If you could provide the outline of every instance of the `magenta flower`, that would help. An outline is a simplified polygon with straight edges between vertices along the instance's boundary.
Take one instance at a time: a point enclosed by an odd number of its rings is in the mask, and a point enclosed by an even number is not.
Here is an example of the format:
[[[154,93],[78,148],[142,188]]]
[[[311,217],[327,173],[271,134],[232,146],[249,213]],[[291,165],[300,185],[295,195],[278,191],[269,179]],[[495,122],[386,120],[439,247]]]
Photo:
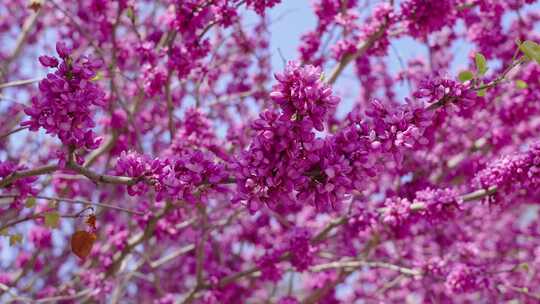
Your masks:
[[[47,133],[57,135],[64,144],[78,148],[95,149],[99,146],[101,139],[91,130],[95,125],[92,112],[94,106],[101,107],[105,105],[104,93],[97,84],[92,81],[97,69],[101,65],[100,61],[82,57],[75,59],[70,57],[71,51],[62,43],[57,43],[57,53],[63,60],[55,73],[50,73],[39,84],[39,94],[32,98],[32,106],[25,109],[25,113],[30,116],[30,120],[22,123],[23,126],[28,126],[32,131],[36,131],[40,128],[44,128]],[[57,61],[54,57],[42,56],[39,61],[46,67],[57,67]]]

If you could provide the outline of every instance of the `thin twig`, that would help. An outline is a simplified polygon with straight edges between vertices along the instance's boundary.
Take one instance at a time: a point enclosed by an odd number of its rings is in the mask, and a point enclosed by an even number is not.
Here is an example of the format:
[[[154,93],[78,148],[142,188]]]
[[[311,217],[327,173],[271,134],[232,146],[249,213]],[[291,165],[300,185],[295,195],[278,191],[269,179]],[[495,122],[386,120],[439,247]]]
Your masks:
[[[16,41],[13,53],[6,59],[3,67],[4,73],[8,73],[10,64],[17,59],[17,57],[21,54],[26,42],[31,30],[33,29],[36,23],[39,16],[41,15],[43,3],[40,8],[36,11],[32,12],[25,20],[21,31]]]
[[[69,203],[86,205],[87,206],[93,206],[116,210],[124,212],[131,214],[142,216],[144,215],[144,213],[124,208],[108,204],[102,203],[95,203],[90,201],[78,199],[74,199],[58,197],[53,197],[47,196],[38,195],[34,196],[28,196],[38,199],[42,199]],[[14,198],[19,195],[9,194],[7,195],[0,195],[0,198]]]
[[[22,178],[36,176],[51,173],[59,169],[58,165],[46,165],[44,166],[32,169],[20,171],[16,171],[4,178],[4,179],[0,180],[0,188],[3,188],[9,185],[17,180]]]
[[[0,227],[0,231],[2,231],[16,225],[24,222],[42,218],[45,218],[46,214],[50,212],[48,211],[44,212],[43,212],[36,214],[35,214],[16,220],[10,222]],[[77,218],[80,216],[80,212],[73,214],[60,215],[61,218]]]
[[[37,82],[41,80],[41,78],[33,78],[35,79],[19,80],[13,81],[5,83],[0,84],[0,89],[6,88],[9,87],[20,86],[30,84]]]
[[[355,269],[360,267],[365,266],[373,268],[383,268],[393,270],[402,274],[412,276],[418,276],[422,275],[422,271],[418,269],[407,268],[392,264],[384,262],[356,260],[350,260],[346,261],[339,261],[333,262],[317,265],[311,268],[311,271],[318,272],[330,269],[347,268],[351,268]]]
[[[185,246],[167,255],[162,257],[159,259],[155,261],[150,263],[150,267],[155,269],[156,268],[160,267],[161,265],[165,264],[174,259],[175,259],[180,256],[190,252],[194,250],[195,249],[195,245],[194,244],[190,244]]]
[[[66,166],[76,172],[85,176],[91,180],[97,183],[104,183],[122,185],[133,185],[139,182],[143,181],[150,182],[142,177],[136,177],[116,176],[101,174],[95,172],[77,164],[70,159]]]
[[[1,140],[11,135],[19,132],[23,130],[28,129],[28,127],[26,126],[22,127],[20,127],[10,131],[4,134],[0,135],[0,140]]]
[[[105,276],[109,277],[115,274],[119,269],[121,264],[126,257],[126,256],[130,254],[133,249],[138,245],[152,237],[156,227],[158,221],[174,209],[173,205],[167,202],[167,205],[160,211],[153,216],[148,222],[145,228],[144,232],[137,236],[133,241],[129,242],[127,246],[120,252],[116,254],[113,258],[113,262],[107,270]]]
[[[356,59],[362,56],[374,45],[376,41],[382,37],[388,26],[389,21],[387,16],[386,19],[379,27],[376,32],[375,32],[366,39],[364,43],[360,44],[357,51],[352,54],[345,54],[331,73],[327,81],[328,84],[334,84],[343,71],[347,66],[351,62]]]

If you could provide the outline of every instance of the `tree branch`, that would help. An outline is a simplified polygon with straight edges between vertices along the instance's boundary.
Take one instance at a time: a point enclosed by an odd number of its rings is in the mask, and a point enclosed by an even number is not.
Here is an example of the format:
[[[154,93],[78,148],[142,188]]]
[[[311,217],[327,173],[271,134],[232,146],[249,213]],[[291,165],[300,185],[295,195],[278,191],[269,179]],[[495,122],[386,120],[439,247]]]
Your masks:
[[[4,179],[0,180],[0,188],[4,188],[4,187],[8,186],[17,180],[22,178],[36,176],[51,173],[59,169],[58,165],[47,165],[45,166],[44,166],[32,169],[20,171],[16,171],[4,178]]]
[[[6,88],[8,87],[19,86],[23,85],[30,84],[37,82],[41,80],[41,78],[36,78],[34,79],[22,80],[18,80],[0,84],[0,89]]]
[[[318,272],[330,269],[347,268],[351,268],[355,269],[363,266],[367,266],[373,268],[383,268],[393,270],[402,274],[412,276],[418,276],[422,275],[422,271],[418,269],[407,268],[392,264],[384,262],[380,262],[374,261],[373,262],[360,260],[347,260],[343,261],[339,261],[322,264],[312,267],[310,271]]]
[[[367,38],[363,43],[358,46],[358,50],[352,54],[348,54],[344,55],[337,65],[333,70],[328,78],[327,83],[331,85],[335,83],[340,75],[350,62],[362,56],[374,45],[377,40],[381,38],[389,25],[389,20],[387,16],[383,23],[379,27],[376,32],[367,37]]]
[[[102,203],[95,203],[90,201],[78,199],[74,199],[58,197],[53,197],[37,195],[35,196],[28,196],[38,199],[42,199],[63,202],[77,204],[81,204],[87,206],[93,206],[116,210],[124,212],[135,215],[143,216],[145,214],[140,212],[128,209],[113,205]],[[0,195],[0,198],[13,198],[18,197],[18,195],[12,194],[8,194],[6,195]]]

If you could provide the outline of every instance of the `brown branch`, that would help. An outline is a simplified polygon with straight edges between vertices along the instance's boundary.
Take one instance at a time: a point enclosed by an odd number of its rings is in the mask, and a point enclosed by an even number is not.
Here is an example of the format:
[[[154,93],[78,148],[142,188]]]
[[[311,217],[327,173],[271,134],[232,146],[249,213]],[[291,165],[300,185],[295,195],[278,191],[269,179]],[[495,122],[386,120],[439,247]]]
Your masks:
[[[26,127],[20,127],[13,130],[7,132],[7,133],[0,135],[0,140],[2,140],[7,137],[11,135],[19,132],[23,130],[28,129],[28,127],[24,126]]]
[[[21,54],[30,32],[34,27],[36,23],[38,18],[41,14],[43,5],[41,5],[39,9],[33,12],[28,16],[24,22],[21,32],[17,38],[15,43],[15,47],[13,52],[5,61],[3,68],[3,72],[4,74],[9,72],[9,67],[13,61],[15,61],[20,54]]]
[[[46,214],[51,211],[46,211],[40,213],[31,215],[17,220],[12,221],[0,227],[0,231],[2,231],[18,224],[24,222],[37,219],[44,218]],[[79,213],[73,214],[60,215],[61,218],[76,218],[80,216],[80,211]]]
[[[25,263],[24,267],[10,283],[11,287],[16,287],[18,283],[30,270],[34,268],[39,252],[40,251],[35,251],[32,256],[29,262]],[[0,291],[0,295],[1,295],[5,292],[3,291],[4,290]],[[4,228],[0,228],[1,231]]]
[[[36,79],[18,80],[0,84],[0,89],[7,88],[7,87],[20,86],[30,84],[37,82],[41,80],[41,78],[34,78]]]
[[[365,266],[373,268],[383,268],[393,270],[402,274],[412,276],[418,276],[422,275],[422,271],[418,269],[407,268],[392,264],[384,262],[371,261],[355,260],[346,260],[344,261],[338,261],[317,265],[311,268],[311,271],[318,272],[330,269],[349,268],[356,269],[360,267]]]
[[[311,240],[311,244],[315,245],[318,244],[327,238],[328,235],[333,228],[338,227],[348,222],[348,216],[342,216],[332,221]]]
[[[461,199],[465,202],[469,202],[485,198],[494,194],[499,190],[496,186],[492,186],[487,189],[482,189],[468,193],[469,194],[462,195]]]
[[[344,216],[332,221],[328,224],[316,235],[312,238],[310,242],[314,245],[319,243],[323,241],[327,238],[330,231],[334,228],[344,224],[348,221],[348,216]],[[257,266],[251,268],[232,274],[221,279],[216,285],[220,287],[223,287],[243,277],[250,275],[259,271],[259,267],[255,267]],[[288,260],[291,256],[290,252],[286,252],[280,257],[279,262]],[[209,288],[212,286],[207,284],[203,284],[202,288]]]
[[[156,268],[160,267],[161,265],[165,264],[174,259],[180,256],[190,252],[194,250],[195,249],[195,245],[194,244],[191,244],[184,246],[173,252],[163,257],[162,257],[155,261],[150,263],[150,267],[155,269]]]
[[[460,196],[460,200],[464,202],[469,202],[476,201],[495,194],[498,190],[497,186],[492,186],[487,189],[480,189]],[[409,209],[413,212],[424,210],[426,206],[420,202],[414,202],[410,205]],[[381,213],[385,212],[389,209],[384,207],[377,210]]]
[[[502,74],[492,81],[486,84],[471,88],[472,90],[477,91],[485,90],[496,86],[503,82],[508,74],[516,67],[527,61],[524,56],[519,59],[513,61],[511,65],[504,70]],[[442,98],[426,107],[426,110],[431,111],[435,110],[443,106],[449,102],[452,102],[457,99],[457,97],[449,96],[443,96]]]
[[[75,300],[91,294],[93,290],[94,289],[88,288],[77,293],[72,295],[58,296],[51,297],[39,299],[34,302],[36,303],[56,303],[64,301]]]
[[[36,176],[51,173],[55,171],[59,168],[57,165],[48,165],[44,166],[32,169],[20,171],[16,171],[4,178],[4,179],[0,180],[0,188],[3,188],[8,186],[17,180],[22,178]]]
[[[172,204],[169,203],[159,212],[151,218],[147,224],[143,233],[135,238],[133,241],[129,242],[127,246],[119,253],[114,256],[114,261],[108,269],[105,275],[107,278],[113,275],[120,269],[120,265],[123,261],[131,252],[136,246],[147,240],[152,237],[153,233],[155,230],[158,221],[174,209]]]
[[[166,83],[165,88],[165,93],[167,106],[168,120],[168,127],[170,135],[170,142],[172,143],[174,139],[175,135],[174,111],[173,97],[171,90],[171,86],[173,74],[174,70],[170,69],[167,75]],[[168,52],[169,58],[172,54],[172,46],[175,39],[177,35],[177,31],[173,31],[170,36],[167,44],[168,48]]]
[[[120,185],[133,185],[139,182],[144,181],[150,184],[152,184],[143,177],[136,177],[116,176],[101,174],[95,172],[77,164],[71,160],[65,165],[70,169],[76,172],[85,176],[96,183],[104,183]]]
[[[83,36],[88,40],[88,42],[94,49],[97,53],[100,58],[105,59],[104,55],[105,51],[100,48],[94,41],[91,34],[87,32],[83,26],[77,22],[73,16],[65,9],[54,0],[49,0],[54,7],[55,8],[61,12],[66,18],[68,18],[80,33]]]
[[[63,202],[77,204],[81,204],[87,206],[93,206],[116,210],[124,212],[131,214],[142,216],[144,215],[144,213],[124,208],[113,205],[102,203],[96,203],[89,201],[85,200],[65,198],[59,197],[53,197],[37,195],[38,196],[28,196],[38,199],[43,199],[47,200]],[[19,195],[9,194],[7,195],[0,195],[0,198],[15,198]]]
[[[376,32],[367,37],[367,38],[363,43],[358,46],[358,50],[352,54],[348,54],[344,55],[337,65],[333,70],[328,78],[327,83],[331,85],[335,83],[340,75],[350,62],[362,56],[382,37],[386,30],[389,24],[389,19],[390,18],[386,17],[383,23],[379,27]]]
[[[114,146],[118,138],[118,134],[114,129],[112,134],[113,135],[109,137],[106,142],[97,149],[91,152],[89,156],[87,158],[83,165],[83,167],[88,168],[102,155],[109,152]]]

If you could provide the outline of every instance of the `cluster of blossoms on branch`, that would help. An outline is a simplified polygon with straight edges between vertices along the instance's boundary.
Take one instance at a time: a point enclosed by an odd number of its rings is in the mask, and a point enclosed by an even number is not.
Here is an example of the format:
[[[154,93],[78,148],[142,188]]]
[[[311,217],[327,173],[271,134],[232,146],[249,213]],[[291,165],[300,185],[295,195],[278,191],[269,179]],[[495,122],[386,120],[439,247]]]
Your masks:
[[[96,71],[101,65],[100,61],[82,57],[74,59],[70,56],[72,52],[63,42],[56,44],[56,51],[62,60],[60,64],[57,58],[45,55],[38,58],[43,67],[56,68],[55,73],[49,73],[39,84],[40,93],[32,98],[31,106],[25,109],[25,113],[30,117],[29,121],[22,124],[35,132],[39,127],[44,128],[47,132],[58,136],[64,145],[69,146],[82,147],[88,149],[96,149],[100,143],[93,130],[95,123],[92,119],[95,106],[101,107],[105,106],[104,93],[100,87],[91,80],[96,76]]]
[[[279,111],[268,110],[260,114],[259,118],[253,122],[252,127],[256,134],[248,150],[243,152],[234,167],[239,191],[236,201],[245,201],[249,208],[256,210],[263,204],[286,213],[288,208],[297,208],[299,202],[306,203],[313,202],[317,205],[326,205],[330,203],[329,196],[338,191],[334,191],[331,181],[327,181],[328,173],[334,178],[333,168],[320,167],[321,158],[317,155],[326,149],[324,140],[315,137],[315,130],[323,131],[325,121],[336,107],[339,100],[321,78],[321,71],[313,66],[309,65],[303,67],[294,62],[289,62],[283,74],[275,74],[279,83],[273,87],[270,97],[279,107]]]
[[[278,303],[538,303],[540,299],[540,139],[540,36],[535,30],[540,22],[540,1],[528,0],[497,1],[493,0],[311,0],[315,23],[293,41],[298,53],[284,58],[275,42],[283,33],[275,29],[290,4],[280,0],[76,0],[15,0],[0,4],[0,241],[0,302]]]

